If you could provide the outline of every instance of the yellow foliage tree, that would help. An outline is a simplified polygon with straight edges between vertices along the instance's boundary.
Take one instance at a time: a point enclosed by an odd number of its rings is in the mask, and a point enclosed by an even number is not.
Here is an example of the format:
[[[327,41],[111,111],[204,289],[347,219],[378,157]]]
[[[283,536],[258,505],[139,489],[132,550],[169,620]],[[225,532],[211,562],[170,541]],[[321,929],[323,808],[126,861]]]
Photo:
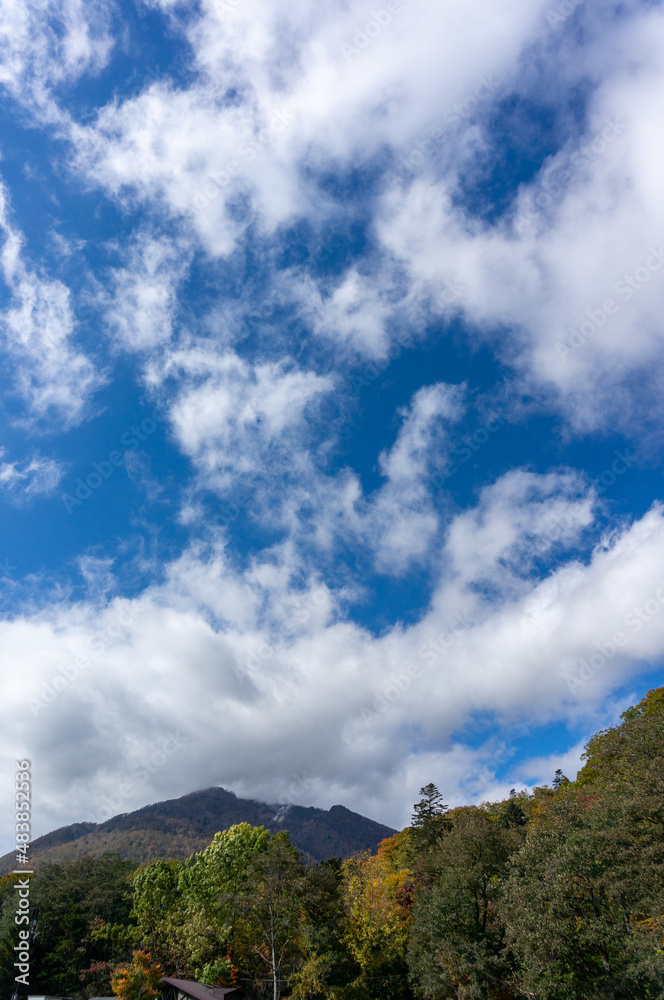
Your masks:
[[[347,918],[345,941],[350,953],[358,964],[365,979],[373,981],[398,977],[405,963],[412,897],[412,875],[408,868],[403,867],[404,853],[403,834],[398,834],[382,842],[375,857],[367,852],[356,855],[344,863],[343,893]],[[384,995],[389,995],[386,988]]]

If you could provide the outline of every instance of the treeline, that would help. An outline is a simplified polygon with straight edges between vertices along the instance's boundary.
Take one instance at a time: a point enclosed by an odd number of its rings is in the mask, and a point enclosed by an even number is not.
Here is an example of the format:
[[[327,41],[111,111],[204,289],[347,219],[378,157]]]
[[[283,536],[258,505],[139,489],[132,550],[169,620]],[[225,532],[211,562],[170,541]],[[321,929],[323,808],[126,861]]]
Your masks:
[[[213,843],[184,862],[155,860],[137,867],[115,856],[42,865],[31,884],[31,903],[38,908],[37,937],[32,943],[30,992],[83,998],[113,993],[125,1000],[150,1000],[157,995],[161,974],[238,987],[251,999],[285,996],[298,1000],[427,1000],[524,997],[536,1000],[653,1000],[664,997],[664,691],[661,687],[623,714],[622,723],[591,738],[575,782],[558,772],[551,786],[511,795],[505,802],[449,810],[434,784],[422,788],[411,826],[381,844],[378,853],[308,865],[286,835],[242,823],[216,835]],[[10,875],[0,883],[0,987],[8,999],[14,991],[15,906]]]

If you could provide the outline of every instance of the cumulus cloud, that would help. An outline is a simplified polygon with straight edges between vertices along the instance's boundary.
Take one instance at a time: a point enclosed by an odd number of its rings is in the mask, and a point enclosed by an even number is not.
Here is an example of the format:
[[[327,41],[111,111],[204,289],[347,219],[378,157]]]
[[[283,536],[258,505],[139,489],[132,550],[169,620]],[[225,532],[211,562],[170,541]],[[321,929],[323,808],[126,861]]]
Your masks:
[[[446,551],[459,578],[478,582],[527,576],[537,560],[550,556],[552,550],[570,548],[579,543],[582,532],[593,524],[594,497],[586,493],[584,477],[571,471],[541,475],[517,468],[504,476],[498,482],[483,488],[478,506],[459,515],[450,529]]]
[[[465,408],[462,401],[465,387],[439,384],[423,387],[416,392],[409,408],[401,411],[404,421],[399,431],[396,442],[391,449],[380,456],[380,462],[383,473],[392,483],[421,479],[427,472],[432,461],[440,463],[446,459],[448,450],[444,449],[445,424],[458,422],[464,414]]]
[[[600,51],[613,53],[589,102],[586,129],[547,159],[532,182],[521,186],[512,210],[491,225],[475,219],[458,203],[456,174],[439,180],[426,170],[401,188],[387,192],[378,226],[384,247],[407,266],[414,290],[429,298],[452,273],[459,282],[454,308],[462,308],[468,322],[486,338],[532,387],[553,393],[566,419],[579,432],[612,425],[624,429],[644,424],[652,407],[659,413],[662,346],[661,302],[664,261],[662,199],[652,171],[661,143],[661,129],[654,111],[664,86],[660,55],[664,37],[662,9],[650,8],[612,26],[602,39]],[[640,52],[638,67],[634,67],[634,52]],[[640,393],[633,392],[634,380],[639,380]]]
[[[482,584],[495,568],[498,553],[514,547],[539,549],[533,526],[561,516],[565,496],[567,516],[577,523],[586,521],[563,475],[556,492],[549,476],[519,492],[523,509],[515,539],[509,527],[502,542],[460,576],[462,516],[451,526],[443,555],[444,571],[429,609],[416,625],[395,625],[379,638],[344,618],[338,596],[312,574],[304,585],[294,585],[292,556],[287,547],[255,559],[243,572],[233,567],[222,543],[195,545],[168,566],[164,583],[152,585],[135,598],[49,606],[1,623],[2,646],[9,653],[6,689],[9,722],[2,735],[8,755],[20,746],[43,767],[43,825],[86,817],[115,790],[127,760],[148,753],[160,734],[179,731],[189,739],[160,771],[123,804],[123,811],[147,799],[219,783],[256,795],[271,787],[270,799],[289,797],[292,784],[325,806],[339,798],[396,825],[405,822],[403,787],[426,777],[439,781],[454,801],[462,801],[472,784],[481,799],[506,755],[490,739],[476,751],[464,744],[463,728],[479,715],[520,731],[564,719],[589,720],[604,695],[664,650],[664,515],[659,506],[598,544],[588,562],[567,562],[538,577],[524,578],[517,566],[504,570],[520,582],[516,589],[506,577],[489,592]],[[499,520],[505,491],[516,487],[499,482],[474,515],[491,524]],[[601,648],[603,661],[575,686],[568,683],[573,674]],[[550,777],[542,767],[522,768],[531,780]],[[380,804],[370,796],[377,783],[388,792]],[[75,714],[86,726],[69,726]],[[625,638],[614,645],[618,629]]]
[[[402,421],[393,446],[376,457],[385,483],[366,495],[356,473],[348,468],[335,471],[302,444],[302,406],[296,406],[298,393],[303,404],[331,387],[322,380],[274,381],[274,370],[258,368],[246,404],[211,382],[184,396],[184,404],[175,408],[173,420],[179,438],[204,472],[200,485],[225,490],[231,501],[226,516],[233,522],[245,506],[264,522],[285,532],[297,552],[330,556],[351,547],[364,550],[379,572],[397,576],[430,559],[432,543],[440,527],[432,496],[440,490],[447,477],[441,472],[455,441],[452,430],[465,414],[464,387],[440,383],[417,390],[409,406],[399,412]],[[236,376],[247,377],[249,370],[232,359],[232,369],[237,379],[234,394],[248,389]],[[272,401],[285,399],[269,409],[281,416],[279,426],[274,428],[261,412]],[[212,425],[205,420],[208,411],[215,416]],[[271,379],[271,391],[263,380]],[[224,413],[234,414],[226,421]],[[248,447],[249,436],[255,445]]]
[[[44,0],[38,3],[23,3],[18,0],[4,0],[0,6],[0,83],[16,101],[27,106],[41,120],[56,122],[64,117],[53,92],[61,85],[78,80],[83,74],[98,72],[107,63],[112,45],[108,30],[108,8],[98,3],[79,0]]]
[[[301,370],[286,362],[249,364],[234,353],[215,353],[204,347],[193,348],[172,353],[166,371],[180,374],[186,384],[171,407],[171,420],[175,435],[183,451],[195,461],[207,487],[222,491],[242,484],[242,477],[250,477],[264,471],[270,474],[275,463],[281,476],[293,460],[294,432],[303,429],[306,411],[333,388],[332,378]]]
[[[319,224],[335,215],[334,198],[319,183],[331,172],[388,163],[390,184],[374,224],[383,253],[360,268],[352,263],[331,289],[294,281],[291,290],[309,327],[344,351],[384,356],[390,344],[390,322],[405,306],[408,317],[440,314],[444,289],[456,289],[443,306],[444,318],[460,310],[472,328],[490,341],[531,388],[554,395],[570,424],[579,431],[646,418],[657,402],[661,351],[660,288],[664,264],[660,192],[652,165],[658,158],[663,20],[661,9],[633,2],[622,17],[600,27],[592,11],[578,10],[588,34],[583,59],[571,41],[565,50],[547,17],[548,5],[513,2],[496,11],[484,1],[435,9],[412,3],[365,32],[372,15],[357,2],[349,8],[315,8],[304,0],[285,13],[266,0],[257,5],[202,4],[201,12],[179,21],[195,53],[197,75],[187,88],[157,82],[136,97],[104,107],[93,124],[71,127],[79,170],[109,194],[186,219],[209,254],[230,255],[251,224],[267,237],[300,216]],[[569,49],[593,80],[583,131],[562,139],[532,181],[522,186],[509,212],[489,224],[476,219],[459,200],[459,187],[497,139],[486,128],[491,109],[505,96],[526,100],[539,97],[537,67],[550,58],[559,70],[561,99],[579,85],[579,71],[572,68]],[[647,386],[638,398],[621,374],[627,371]],[[292,58],[285,64],[276,38],[288,37]],[[147,316],[142,329],[150,342],[157,335]],[[142,292],[158,296],[153,275]],[[397,266],[409,276],[409,288],[404,289]]]
[[[401,411],[403,422],[393,446],[378,457],[381,470],[386,479],[385,485],[370,498],[362,517],[362,530],[368,543],[375,551],[376,566],[379,571],[403,572],[406,568],[430,555],[432,540],[439,527],[438,517],[431,501],[431,489],[426,480],[439,472],[448,459],[452,443],[451,427],[460,421],[465,411],[463,400],[465,387],[440,383],[422,388],[415,393],[409,407]]]
[[[339,443],[349,401],[343,392],[358,358],[387,359],[404,329],[415,344],[431,333],[490,347],[516,396],[531,393],[578,434],[618,427],[638,438],[660,415],[663,204],[659,166],[664,20],[660,7],[631,0],[602,21],[591,5],[578,5],[583,31],[546,19],[551,0],[453,0],[436,6],[417,0],[376,13],[361,4],[202,1],[197,6],[150,0],[191,47],[192,71],[182,83],[167,76],[76,121],[58,109],[64,85],[104,66],[110,48],[102,17],[74,1],[27,10],[5,2],[0,21],[7,43],[0,81],[72,145],[66,168],[95,195],[123,209],[119,257],[98,300],[112,345],[140,366],[140,381],[170,421],[171,440],[193,469],[179,497],[180,526],[191,533],[180,557],[162,559],[159,576],[123,601],[111,557],[83,552],[78,560],[88,599],[42,596],[0,623],[0,642],[7,658],[3,752],[31,755],[42,774],[35,833],[66,823],[217,783],[266,799],[349,805],[398,826],[408,820],[403,792],[435,779],[453,804],[501,794],[511,742],[561,720],[590,733],[613,712],[612,693],[664,655],[664,513],[658,503],[632,520],[613,521],[581,471],[520,467],[476,484],[469,508],[456,510],[445,483],[463,463],[475,384],[451,385],[449,372],[421,370],[360,470]],[[1,267],[11,300],[0,316],[4,345],[31,427],[42,421],[68,428],[81,421],[101,377],[77,346],[68,286],[33,267],[3,195]],[[557,116],[551,145],[529,179],[488,209],[472,197],[473,184],[485,181],[504,137],[495,131],[509,105],[548,107],[546,88],[555,76]],[[376,635],[356,611],[376,574],[396,578],[395,590],[418,578],[419,618],[405,601]],[[0,463],[0,488],[17,500],[52,492],[62,470],[39,455]],[[579,746],[562,755],[539,755],[514,767],[515,780],[548,780],[557,765],[573,768]],[[177,750],[139,786],[132,776],[166,732]],[[309,245],[342,222],[349,235],[339,255],[323,260]],[[126,468],[154,501],[164,492],[140,453]],[[257,530],[238,540],[230,528],[247,512]],[[493,416],[480,431],[488,441],[504,419]],[[366,471],[380,475],[372,489],[362,486]],[[255,288],[272,297],[269,318]]]
[[[390,343],[386,325],[394,307],[389,298],[390,288],[383,290],[376,281],[364,278],[353,267],[329,294],[325,294],[312,282],[301,284],[295,283],[293,291],[300,297],[302,314],[316,334],[332,341],[341,353],[345,346],[361,355],[384,356]]]
[[[187,89],[156,83],[139,96],[102,110],[93,124],[71,128],[79,168],[89,180],[117,197],[164,208],[172,215],[188,219],[207,251],[218,256],[230,253],[251,220],[267,233],[303,214],[325,218],[332,200],[317,187],[315,173],[342,170],[384,154],[385,147],[405,148],[440,111],[439,94],[445,94],[448,107],[474,93],[488,74],[508,75],[521,50],[541,26],[544,0],[528,5],[512,0],[497,11],[485,0],[433,9],[422,0],[383,14],[368,30],[374,40],[349,58],[346,50],[374,15],[358,0],[347,6],[322,6],[303,0],[284,11],[269,0],[225,6],[206,0],[199,14],[182,21],[195,56],[198,75]],[[352,308],[353,286],[347,282],[333,306],[342,315]],[[289,59],[283,59],[282,38],[288,38]],[[251,210],[237,211],[248,198]],[[356,316],[362,328],[370,321]]]

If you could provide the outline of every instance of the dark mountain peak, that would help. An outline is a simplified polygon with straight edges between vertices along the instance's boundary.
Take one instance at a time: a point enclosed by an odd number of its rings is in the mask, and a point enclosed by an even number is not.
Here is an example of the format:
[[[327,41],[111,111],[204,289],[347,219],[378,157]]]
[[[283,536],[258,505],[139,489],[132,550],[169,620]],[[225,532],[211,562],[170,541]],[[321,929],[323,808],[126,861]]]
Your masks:
[[[214,786],[171,799],[150,804],[129,813],[119,814],[102,823],[77,823],[61,828],[35,840],[31,846],[31,858],[36,865],[41,860],[63,860],[83,855],[100,856],[107,851],[115,851],[131,860],[142,861],[157,857],[182,860],[207,846],[216,833],[239,823],[247,822],[254,826],[264,826],[272,832],[287,830],[294,844],[315,861],[336,857],[346,857],[358,851],[375,850],[379,842],[393,834],[394,830],[339,805],[328,810],[291,804],[268,804],[256,800],[239,798],[232,791]],[[10,853],[0,860],[0,875],[13,869],[14,856]]]

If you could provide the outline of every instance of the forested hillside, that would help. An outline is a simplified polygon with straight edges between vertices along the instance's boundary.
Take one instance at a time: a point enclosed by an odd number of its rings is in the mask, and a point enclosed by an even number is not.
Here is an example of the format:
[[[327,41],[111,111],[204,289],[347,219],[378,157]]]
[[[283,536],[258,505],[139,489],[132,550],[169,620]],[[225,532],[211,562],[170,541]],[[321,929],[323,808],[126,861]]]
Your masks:
[[[574,781],[557,772],[551,786],[513,794],[506,801],[449,810],[435,784],[423,788],[410,827],[383,841],[377,853],[361,852],[349,858],[306,863],[287,835],[243,822],[217,834],[211,844],[184,862],[156,860],[137,866],[114,855],[43,864],[31,882],[31,904],[39,908],[29,991],[83,998],[113,993],[128,1000],[152,1000],[161,974],[240,986],[247,997],[258,999],[277,993],[298,1000],[442,1000],[446,998],[513,1000],[654,1000],[664,997],[664,689],[657,689],[623,715],[621,725],[597,734],[587,745],[584,765]],[[2,914],[0,928],[1,988],[8,998],[14,990],[15,911],[12,875],[1,883]]]

